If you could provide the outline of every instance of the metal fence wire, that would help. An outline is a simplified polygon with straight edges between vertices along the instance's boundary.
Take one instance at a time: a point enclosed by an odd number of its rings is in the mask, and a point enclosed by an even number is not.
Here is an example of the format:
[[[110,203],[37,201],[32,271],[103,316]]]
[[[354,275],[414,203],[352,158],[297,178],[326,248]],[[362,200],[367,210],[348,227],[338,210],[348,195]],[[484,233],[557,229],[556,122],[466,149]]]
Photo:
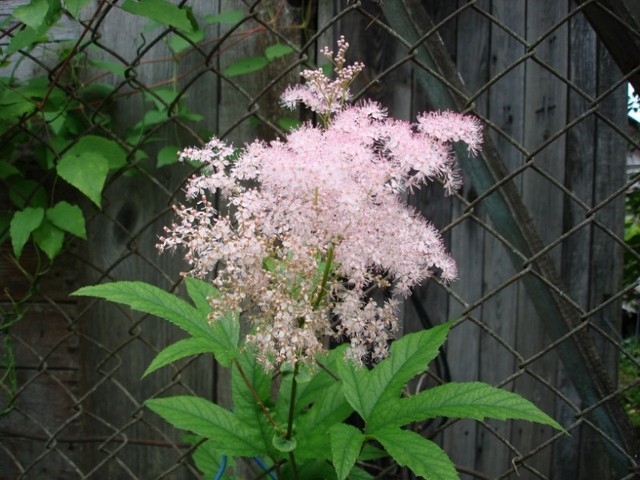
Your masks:
[[[484,0],[470,1],[402,0],[354,1],[272,0],[182,1],[173,3],[189,13],[192,30],[181,29],[175,20],[137,14],[131,0],[93,0],[75,15],[64,14],[37,48],[7,51],[25,26],[10,15],[28,0],[10,0],[0,4],[4,56],[0,102],[3,162],[29,170],[32,195],[40,186],[52,192],[50,171],[34,159],[44,149],[53,161],[89,135],[115,141],[125,153],[126,162],[109,176],[100,207],[84,202],[88,238],[67,240],[63,254],[49,267],[44,255],[28,244],[17,263],[3,222],[1,272],[3,382],[0,391],[0,477],[9,479],[202,478],[192,461],[190,440],[142,406],[146,398],[180,393],[195,394],[229,404],[228,374],[208,356],[194,358],[140,379],[152,356],[181,335],[167,323],[111,304],[68,296],[79,286],[117,280],[144,280],[171,291],[181,291],[180,272],[186,268],[178,256],[158,255],[154,244],[171,217],[171,205],[184,199],[181,187],[192,167],[174,163],[178,149],[204,144],[213,133],[240,146],[251,139],[281,137],[289,126],[309,118],[305,112],[283,112],[278,99],[286,84],[298,82],[300,70],[323,62],[319,50],[344,34],[351,45],[348,58],[367,65],[354,87],[355,100],[369,97],[384,104],[393,116],[409,120],[424,110],[449,109],[478,115],[485,128],[484,149],[476,159],[458,151],[465,186],[457,194],[445,198],[439,185],[431,185],[408,199],[440,229],[460,269],[459,280],[448,286],[432,280],[418,288],[401,310],[406,333],[455,318],[455,326],[433,376],[455,381],[481,380],[520,393],[560,422],[570,435],[524,422],[478,422],[444,419],[422,429],[451,455],[464,479],[631,479],[640,476],[638,438],[640,420],[638,316],[636,308],[640,253],[631,240],[638,213],[633,211],[637,182],[627,171],[640,150],[638,123],[628,118],[627,85],[640,86],[640,9],[631,1]],[[36,108],[12,117],[7,93],[39,82],[74,106],[63,128],[51,113]],[[0,204],[10,212],[12,199],[9,175],[1,174]],[[82,202],[78,192],[58,181],[55,197]],[[379,478],[412,478],[399,468],[382,473]]]

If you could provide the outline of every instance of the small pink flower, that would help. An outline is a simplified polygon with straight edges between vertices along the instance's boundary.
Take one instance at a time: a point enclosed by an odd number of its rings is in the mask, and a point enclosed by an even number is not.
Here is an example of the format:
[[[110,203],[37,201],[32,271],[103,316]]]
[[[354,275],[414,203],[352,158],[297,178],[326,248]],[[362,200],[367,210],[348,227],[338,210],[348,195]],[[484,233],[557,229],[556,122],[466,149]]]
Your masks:
[[[477,119],[449,112],[420,114],[415,125],[388,117],[385,109],[375,102],[367,101],[348,107],[349,85],[363,65],[345,66],[346,41],[340,39],[336,56],[327,50],[323,52],[334,64],[337,79],[332,80],[319,71],[304,71],[305,84],[285,90],[282,102],[290,107],[301,101],[325,117],[322,128],[307,123],[280,140],[252,143],[239,153],[215,137],[203,149],[187,148],[180,155],[181,160],[194,160],[204,163],[202,173],[191,178],[186,185],[187,198],[199,199],[195,207],[175,207],[178,222],[166,229],[166,236],[160,239],[159,250],[184,248],[191,275],[205,276],[217,272],[214,284],[222,294],[212,300],[212,321],[234,311],[242,315],[254,325],[247,341],[257,347],[260,361],[269,368],[288,362],[309,361],[323,349],[323,339],[328,335],[347,338],[351,344],[349,355],[357,363],[368,357],[376,361],[387,355],[387,343],[398,330],[397,299],[379,304],[367,298],[369,288],[393,286],[395,293],[409,296],[411,288],[437,273],[447,282],[456,278],[456,264],[445,249],[439,231],[404,201],[402,195],[438,178],[450,190],[459,185],[451,142],[464,141],[474,153],[480,148],[481,130]],[[219,191],[226,198],[229,216],[220,216],[208,199]]]

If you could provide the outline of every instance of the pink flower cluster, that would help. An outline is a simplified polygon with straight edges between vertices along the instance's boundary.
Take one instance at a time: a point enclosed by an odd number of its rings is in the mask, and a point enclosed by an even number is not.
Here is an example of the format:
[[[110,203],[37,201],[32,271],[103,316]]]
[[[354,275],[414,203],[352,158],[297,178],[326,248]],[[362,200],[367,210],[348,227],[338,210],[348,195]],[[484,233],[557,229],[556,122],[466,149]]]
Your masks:
[[[183,247],[194,276],[218,272],[214,282],[222,294],[212,299],[213,320],[234,311],[249,320],[254,328],[247,341],[257,346],[261,362],[268,367],[309,360],[324,349],[323,341],[330,336],[346,337],[350,342],[349,356],[358,362],[368,358],[377,360],[387,356],[387,343],[397,330],[396,299],[379,304],[368,297],[369,288],[392,286],[396,294],[409,295],[411,287],[439,272],[444,281],[456,278],[456,265],[444,247],[438,231],[403,201],[401,194],[437,178],[451,190],[458,185],[451,142],[464,140],[473,152],[480,148],[481,129],[477,119],[452,113],[432,113],[420,115],[415,124],[388,118],[385,109],[372,101],[336,109],[327,104],[325,111],[335,112],[325,129],[306,124],[287,135],[285,139],[270,142],[254,141],[239,154],[215,137],[202,149],[189,148],[180,157],[205,163],[203,173],[192,178],[186,188],[188,198],[199,200],[194,207],[176,207],[178,222],[167,229],[167,237],[160,239],[159,249]],[[227,199],[228,215],[218,214],[208,200],[217,190]],[[308,88],[307,94],[327,99],[324,87],[335,90],[334,83],[327,78]],[[345,41],[341,47],[340,68],[344,68]],[[353,78],[345,76],[342,81],[343,88]],[[295,91],[302,92],[307,84]]]

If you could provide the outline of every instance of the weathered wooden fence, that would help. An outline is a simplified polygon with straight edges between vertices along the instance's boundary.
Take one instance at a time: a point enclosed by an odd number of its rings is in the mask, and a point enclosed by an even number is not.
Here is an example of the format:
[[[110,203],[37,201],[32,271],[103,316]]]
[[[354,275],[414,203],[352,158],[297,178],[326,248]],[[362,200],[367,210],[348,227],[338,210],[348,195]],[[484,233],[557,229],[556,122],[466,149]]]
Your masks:
[[[90,132],[117,140],[128,150],[128,168],[110,178],[100,212],[86,205],[89,240],[75,242],[36,285],[27,274],[36,268],[36,254],[25,251],[20,268],[10,258],[10,246],[4,245],[0,262],[4,312],[10,312],[9,298],[20,299],[34,287],[26,317],[1,333],[13,343],[18,390],[2,389],[2,402],[16,401],[13,409],[0,420],[0,478],[199,478],[189,456],[191,446],[141,404],[151,396],[188,392],[226,401],[226,372],[204,356],[139,379],[153,355],[180,334],[166,323],[103,302],[69,299],[69,293],[83,285],[114,280],[144,280],[167,289],[180,289],[181,260],[155,251],[156,238],[171,218],[170,206],[181,198],[180,186],[191,171],[184,166],[155,167],[155,159],[164,147],[200,145],[214,133],[240,144],[259,136],[268,139],[280,134],[287,117],[279,108],[278,96],[287,84],[298,81],[299,70],[316,62],[318,49],[344,34],[352,46],[349,57],[368,66],[353,90],[357,97],[380,100],[393,116],[409,120],[424,109],[452,109],[477,114],[486,126],[484,155],[474,159],[459,151],[465,183],[460,194],[445,198],[437,184],[408,199],[441,229],[460,269],[460,279],[450,287],[433,280],[419,288],[403,308],[405,332],[458,319],[435,375],[447,380],[481,380],[520,392],[562,423],[571,436],[523,422],[444,421],[424,429],[451,454],[464,478],[631,479],[638,471],[638,440],[619,399],[640,381],[619,387],[616,374],[621,353],[621,303],[631,287],[622,283],[623,251],[636,256],[624,243],[624,196],[635,184],[624,174],[627,149],[640,147],[627,123],[626,86],[640,71],[639,51],[622,53],[619,38],[639,43],[638,13],[624,1],[491,0],[461,1],[205,1],[180,2],[191,9],[204,34],[178,53],[167,45],[180,34],[174,29],[147,29],[148,19],[123,11],[118,2],[95,1],[85,8],[85,21],[59,34],[74,39],[87,30],[74,67],[83,84],[106,83],[112,91],[108,98],[85,105],[90,114],[109,113],[111,128],[92,123]],[[227,68],[243,58],[264,57],[265,48],[276,43],[293,47],[293,53],[271,60],[263,69],[236,76]],[[23,76],[47,67],[57,82],[70,82],[65,76],[57,78],[51,63],[23,68]],[[151,122],[136,139],[127,136],[127,129],[142,121]],[[152,101],[161,103],[162,118],[144,116]]]

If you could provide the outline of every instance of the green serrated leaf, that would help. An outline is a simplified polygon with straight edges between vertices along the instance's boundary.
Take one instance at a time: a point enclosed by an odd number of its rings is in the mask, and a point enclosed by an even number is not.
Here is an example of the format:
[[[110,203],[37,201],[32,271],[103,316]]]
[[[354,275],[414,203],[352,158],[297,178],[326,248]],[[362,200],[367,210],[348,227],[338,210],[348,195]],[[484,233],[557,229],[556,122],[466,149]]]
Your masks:
[[[275,59],[286,55],[293,52],[294,50],[293,48],[287,45],[281,44],[280,43],[268,46],[265,50],[265,57],[270,61]]]
[[[215,478],[215,477],[223,463],[223,454],[216,449],[215,443],[210,440],[206,440],[198,446],[191,456],[196,466],[204,476],[204,478],[209,479]],[[225,457],[224,461],[227,463],[227,467],[233,468],[234,461]]]
[[[271,376],[266,373],[263,366],[257,362],[255,352],[251,348],[246,348],[238,355],[237,362],[233,365],[231,382],[232,386],[232,399],[236,416],[244,423],[260,432],[260,447],[269,457],[274,454],[273,438],[275,433],[275,429],[268,420],[262,408],[255,397],[257,396],[265,408],[271,404]],[[247,384],[251,385],[251,389]]]
[[[45,252],[48,257],[52,262],[62,249],[64,238],[64,232],[51,223],[45,218],[44,218],[38,228],[32,232],[33,237],[36,244],[41,250]]]
[[[297,418],[297,433],[299,441],[299,448],[295,454],[301,458],[318,458],[318,455],[330,460],[331,451],[329,439],[326,433],[333,425],[341,423],[353,413],[353,409],[346,400],[342,392],[342,386],[341,382],[336,382],[317,397],[317,401],[302,415]]]
[[[23,248],[33,231],[39,227],[44,218],[44,209],[28,207],[21,211],[15,212],[10,223],[10,233],[13,250],[16,258],[20,258]]]
[[[375,432],[375,437],[399,465],[408,467],[415,475],[420,476],[428,480],[458,480],[459,477],[453,463],[445,452],[435,443],[412,431],[393,428],[389,428]]]
[[[361,431],[354,426],[340,423],[333,426],[329,429],[329,434],[331,446],[332,462],[337,474],[338,480],[342,480],[346,479],[355,464],[358,457],[365,438]]]
[[[109,169],[109,164],[108,159],[98,152],[88,151],[76,154],[69,151],[62,157],[56,167],[58,175],[70,184],[78,189],[92,201],[96,206],[101,207],[102,192],[107,176]]]
[[[172,26],[184,32],[193,32],[196,26],[193,17],[188,9],[180,8],[166,0],[141,0],[137,1],[127,0],[122,5],[122,9],[132,14],[141,16],[162,24]]]
[[[78,237],[85,239],[87,239],[85,221],[81,208],[76,205],[72,205],[65,201],[61,201],[46,211],[46,218],[54,225],[60,229],[70,233]]]
[[[378,364],[370,371],[363,370],[355,379],[364,379],[355,391],[348,391],[345,387],[345,396],[352,399],[357,392],[366,392],[365,398],[361,400],[362,415],[365,421],[375,423],[376,415],[388,408],[387,401],[399,398],[403,389],[407,382],[427,369],[428,365],[438,354],[440,348],[445,341],[451,325],[449,322],[430,329],[406,335],[392,344],[389,357]]]
[[[219,406],[200,397],[182,396],[153,399],[144,402],[147,407],[178,428],[191,431],[210,440],[214,448],[221,453],[234,456],[255,456],[264,453],[257,447],[259,438],[257,432],[238,420],[231,412]]]
[[[209,326],[207,320],[192,306],[183,300],[155,286],[142,282],[121,281],[84,287],[76,291],[71,295],[99,297],[112,302],[124,304],[135,310],[164,318],[193,336],[209,335]]]
[[[224,74],[231,77],[243,75],[255,72],[261,70],[269,64],[269,60],[267,58],[260,56],[249,57],[243,58],[234,62],[224,70]]]
[[[210,24],[220,23],[225,24],[237,24],[241,22],[245,17],[245,13],[241,10],[229,10],[216,15],[209,15],[205,16],[204,21],[205,23]]]
[[[170,165],[174,164],[178,162],[179,157],[178,153],[180,149],[175,146],[167,146],[160,150],[157,156],[157,162],[156,166],[159,168],[163,166]]]
[[[156,370],[183,358],[204,353],[214,353],[217,345],[211,343],[208,338],[194,337],[190,337],[176,342],[161,350],[152,361],[142,376],[143,378]]]
[[[194,337],[207,338],[218,361],[224,366],[228,366],[237,353],[239,332],[239,323],[233,316],[229,315],[216,321],[210,326],[206,313],[198,310],[183,300],[155,286],[142,282],[131,282],[124,281],[84,287],[76,291],[72,295],[99,297],[113,302],[125,304],[135,310],[164,318]]]
[[[211,310],[211,306],[208,298],[220,295],[219,290],[209,281],[191,277],[185,277],[185,283],[187,292],[197,309],[207,316]]]
[[[564,430],[558,423],[529,401],[517,394],[479,382],[469,382],[467,383],[449,383],[426,390],[412,396],[400,399],[392,405],[393,411],[381,416],[385,419],[384,424],[390,426],[397,426],[438,417],[465,418],[473,419],[482,421],[486,418],[501,420],[514,419],[531,421],[551,426],[559,430]]]

